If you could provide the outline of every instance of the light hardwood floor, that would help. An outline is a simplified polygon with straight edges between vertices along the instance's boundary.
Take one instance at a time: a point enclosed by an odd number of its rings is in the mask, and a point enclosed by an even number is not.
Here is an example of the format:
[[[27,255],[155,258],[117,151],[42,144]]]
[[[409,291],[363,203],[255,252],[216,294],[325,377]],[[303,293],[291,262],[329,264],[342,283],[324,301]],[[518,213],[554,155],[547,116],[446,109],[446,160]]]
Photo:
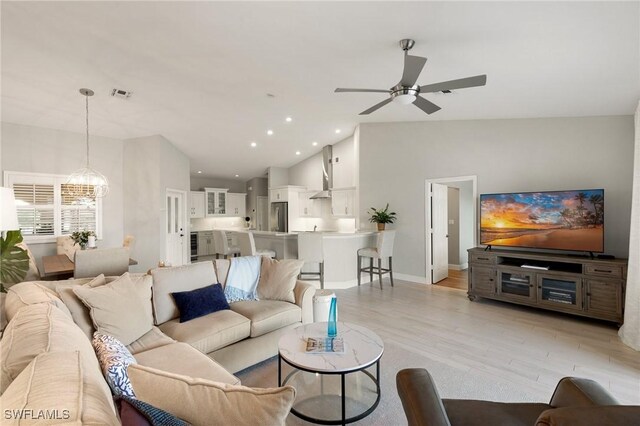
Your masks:
[[[336,291],[339,301],[340,320],[363,324],[374,330],[386,341],[401,345],[407,350],[463,370],[486,375],[522,386],[535,393],[550,396],[558,380],[565,376],[572,376],[592,378],[611,391],[622,403],[640,405],[640,354],[621,343],[617,334],[617,327],[608,323],[483,299],[468,301],[466,292],[442,286],[418,284],[396,280],[394,288],[386,278],[381,291],[376,280],[373,286],[366,283],[359,287]]]
[[[457,270],[449,269],[447,278],[435,284],[439,286],[452,288],[466,291],[468,288],[468,269],[462,270]]]

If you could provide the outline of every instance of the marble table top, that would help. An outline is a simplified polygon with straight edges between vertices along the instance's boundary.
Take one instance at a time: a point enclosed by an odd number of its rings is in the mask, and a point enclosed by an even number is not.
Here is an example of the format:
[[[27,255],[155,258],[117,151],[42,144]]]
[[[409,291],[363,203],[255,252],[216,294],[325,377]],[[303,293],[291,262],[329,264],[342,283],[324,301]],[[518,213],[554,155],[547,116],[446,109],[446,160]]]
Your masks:
[[[334,373],[356,371],[372,364],[382,356],[384,345],[381,338],[374,332],[364,327],[344,322],[337,322],[338,336],[344,339],[345,350],[344,354],[327,353],[329,354],[306,353],[306,337],[325,337],[327,333],[327,321],[308,324],[298,327],[282,336],[278,344],[280,356],[284,358],[291,365],[316,372]]]

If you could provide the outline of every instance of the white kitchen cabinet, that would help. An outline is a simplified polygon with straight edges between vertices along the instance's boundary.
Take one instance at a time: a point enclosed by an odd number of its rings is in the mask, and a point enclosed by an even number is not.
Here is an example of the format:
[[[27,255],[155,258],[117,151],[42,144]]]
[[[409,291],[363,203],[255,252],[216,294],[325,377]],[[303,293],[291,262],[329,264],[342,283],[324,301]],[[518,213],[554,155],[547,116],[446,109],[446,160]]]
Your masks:
[[[227,193],[227,204],[226,206],[227,216],[242,217],[246,217],[246,194],[242,193]]]
[[[289,201],[289,192],[288,188],[278,188],[276,189],[272,189],[270,190],[270,194],[271,202],[285,202]]]
[[[309,198],[320,191],[304,191],[298,193],[299,199],[299,217],[307,217],[318,218],[322,216],[321,207],[321,200]]]
[[[337,217],[355,217],[355,189],[341,189],[332,191],[331,206],[332,216]]]
[[[206,217],[214,217],[225,216],[226,214],[227,195],[228,189],[214,188],[205,188],[206,200]]]
[[[190,194],[190,219],[199,218],[205,218],[205,192],[201,191],[191,191]]]
[[[198,244],[197,255],[202,256],[215,255],[216,250],[214,244],[213,233],[209,231],[207,232],[198,232]]]

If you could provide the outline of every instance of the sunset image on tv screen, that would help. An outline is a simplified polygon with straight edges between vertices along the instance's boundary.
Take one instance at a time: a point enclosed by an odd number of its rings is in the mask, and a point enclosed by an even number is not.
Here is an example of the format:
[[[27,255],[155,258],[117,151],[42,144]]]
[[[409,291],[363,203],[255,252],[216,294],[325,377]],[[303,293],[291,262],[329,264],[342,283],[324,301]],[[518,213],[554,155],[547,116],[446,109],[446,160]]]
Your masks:
[[[604,189],[589,190],[498,194],[481,194],[481,243],[488,245],[553,249],[562,250],[603,252],[604,218]]]

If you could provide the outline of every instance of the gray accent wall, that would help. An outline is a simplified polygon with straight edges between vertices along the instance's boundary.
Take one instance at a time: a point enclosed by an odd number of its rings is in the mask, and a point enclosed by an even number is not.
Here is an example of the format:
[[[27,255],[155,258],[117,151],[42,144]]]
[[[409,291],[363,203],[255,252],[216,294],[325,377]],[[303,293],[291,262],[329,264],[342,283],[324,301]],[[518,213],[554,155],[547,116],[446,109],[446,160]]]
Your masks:
[[[432,121],[397,123],[366,123],[360,125],[359,176],[360,206],[391,204],[391,208],[398,213],[397,234],[394,252],[394,269],[399,273],[425,278],[425,179],[475,175],[478,179],[478,193],[604,188],[606,204],[605,233],[605,251],[618,257],[626,257],[628,253],[633,159],[634,126],[632,116],[606,116],[601,117],[553,118],[498,120]],[[359,209],[360,224],[367,223],[365,209]]]
[[[256,226],[257,222],[257,214],[256,210],[257,206],[257,196],[268,196],[268,179],[266,178],[255,177],[246,182],[246,191],[247,195],[246,204],[246,211],[247,215],[251,218],[253,226]]]
[[[86,161],[85,134],[75,133],[33,126],[15,124],[2,122],[2,132],[0,165],[2,170],[0,179],[3,179],[4,171],[13,171],[67,175],[84,166]],[[121,246],[123,241],[123,141],[121,140],[91,135],[90,140],[91,166],[105,175],[109,181],[110,190],[108,196],[103,199],[102,240],[98,242],[100,247],[112,247]],[[56,254],[56,243],[33,243],[28,245],[42,270],[41,257]]]

